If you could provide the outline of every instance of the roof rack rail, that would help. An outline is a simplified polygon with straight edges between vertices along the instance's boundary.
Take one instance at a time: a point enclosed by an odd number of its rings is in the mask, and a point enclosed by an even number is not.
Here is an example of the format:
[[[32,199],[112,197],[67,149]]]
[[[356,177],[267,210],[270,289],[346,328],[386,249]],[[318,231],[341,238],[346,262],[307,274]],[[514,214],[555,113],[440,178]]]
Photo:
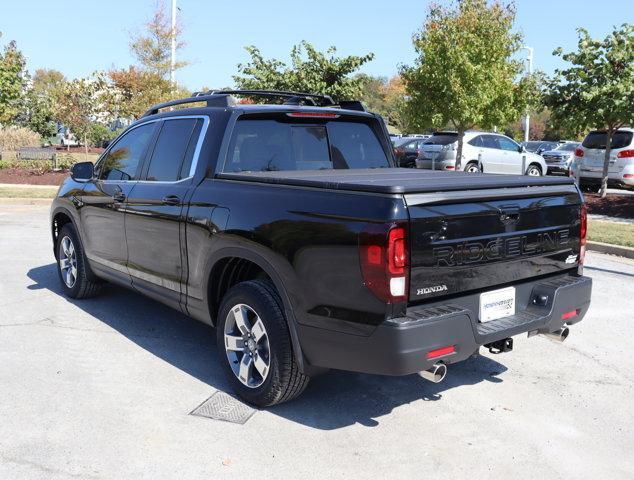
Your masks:
[[[303,92],[268,90],[213,90],[206,93],[211,95],[222,94],[240,95],[247,96],[276,97],[289,99],[287,104],[299,104],[299,100],[305,100],[312,101],[313,105],[318,106],[314,99],[318,99],[322,102],[319,106],[332,106],[336,105],[333,99],[328,95],[304,93]],[[293,103],[290,102],[292,99]]]
[[[184,104],[206,102],[208,107],[226,107],[235,105],[235,99],[228,94],[209,94],[200,92],[196,92],[190,97],[170,101],[154,105],[144,113],[142,117],[157,114],[161,109]]]
[[[184,104],[206,102],[208,107],[223,107],[234,106],[236,103],[232,95],[239,95],[255,97],[282,98],[286,98],[284,105],[300,105],[303,103],[312,106],[317,106],[324,107],[329,106],[358,111],[367,111],[362,103],[356,100],[335,102],[330,95],[313,94],[289,91],[265,90],[210,90],[206,92],[195,92],[189,97],[170,101],[154,105],[144,113],[143,117],[151,115],[157,114],[161,109]]]

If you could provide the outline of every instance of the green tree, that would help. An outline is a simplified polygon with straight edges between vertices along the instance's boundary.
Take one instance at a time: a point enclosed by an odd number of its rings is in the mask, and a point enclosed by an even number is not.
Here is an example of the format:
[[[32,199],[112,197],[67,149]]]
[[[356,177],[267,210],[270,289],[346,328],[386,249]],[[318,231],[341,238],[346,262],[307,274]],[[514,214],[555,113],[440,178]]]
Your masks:
[[[152,105],[170,100],[189,96],[190,92],[182,87],[173,88],[170,82],[156,73],[131,66],[127,69],[111,70],[108,75],[117,93],[111,100],[110,110],[118,116],[126,118],[138,118]]]
[[[14,41],[10,41],[0,53],[0,124],[12,122],[15,117],[19,112],[19,109],[24,93],[26,78],[26,60]]]
[[[593,40],[585,29],[578,29],[579,37],[577,51],[564,54],[561,48],[552,52],[571,64],[569,68],[556,70],[552,80],[546,102],[552,110],[553,119],[578,134],[591,128],[604,129],[607,135],[601,192],[602,197],[606,196],[612,139],[615,132],[625,124],[634,124],[634,24],[624,24],[619,28],[615,28],[604,40]]]
[[[79,138],[83,141],[86,149],[86,159],[88,151],[88,139],[93,123],[100,123],[106,126],[113,118],[107,107],[112,103],[111,98],[116,94],[107,80],[105,75],[101,73],[96,73],[89,77],[65,82],[57,92],[54,107],[54,115]]]
[[[389,128],[398,130],[398,133],[403,133],[409,130],[408,120],[404,109],[406,101],[405,90],[402,80],[398,75],[388,79],[384,77],[377,77],[364,74],[360,74],[356,77],[362,81],[362,89],[360,97],[359,97],[370,111],[378,113],[384,118]]]
[[[45,139],[49,138],[56,133],[56,126],[53,111],[53,105],[58,91],[66,81],[64,75],[60,72],[56,70],[38,69],[28,83],[28,87],[26,88],[19,114],[16,116],[15,123],[31,129],[37,132]]]
[[[356,56],[336,57],[336,49],[333,45],[324,52],[319,52],[309,42],[303,41],[291,49],[291,66],[275,59],[265,59],[257,47],[251,46],[245,47],[251,58],[250,63],[238,65],[239,75],[232,76],[238,88],[254,90],[282,90],[331,95],[335,101],[342,100],[358,99],[361,95],[363,82],[357,77],[352,75],[364,64],[373,59],[374,54],[370,53],[363,56]]]
[[[476,127],[487,128],[506,125],[511,121],[518,118],[538,96],[536,80],[528,77],[516,80],[522,69],[522,63],[512,58],[521,46],[522,35],[513,31],[515,12],[514,4],[503,4],[497,1],[490,4],[485,0],[464,0],[451,7],[446,7],[435,4],[431,6],[422,29],[413,36],[414,48],[418,55],[414,65],[403,67],[401,73],[409,99],[407,109],[411,124],[418,129],[452,127],[459,133],[456,167],[460,168],[462,160],[463,135],[466,130]]]
[[[176,36],[176,51],[181,51],[186,45],[182,38],[182,28],[178,23],[173,33],[171,25],[171,19],[166,12],[165,2],[161,0],[150,21],[145,24],[143,31],[131,34],[129,46],[133,54],[142,68],[164,79],[169,80],[171,64],[171,45],[172,35]],[[180,69],[189,63],[181,60],[176,62],[175,69]]]

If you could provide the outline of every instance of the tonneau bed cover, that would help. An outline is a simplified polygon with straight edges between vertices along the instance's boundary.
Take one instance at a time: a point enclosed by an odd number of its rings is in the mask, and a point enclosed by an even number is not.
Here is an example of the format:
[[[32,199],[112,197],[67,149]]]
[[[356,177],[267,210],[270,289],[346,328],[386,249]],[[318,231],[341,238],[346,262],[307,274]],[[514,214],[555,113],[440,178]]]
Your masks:
[[[422,193],[429,192],[513,188],[532,186],[573,186],[573,179],[566,177],[531,177],[522,175],[479,174],[475,173],[435,171],[400,168],[386,168],[384,169],[356,169],[285,171],[243,172],[230,172],[218,174],[218,178],[230,180],[297,186],[393,194]]]

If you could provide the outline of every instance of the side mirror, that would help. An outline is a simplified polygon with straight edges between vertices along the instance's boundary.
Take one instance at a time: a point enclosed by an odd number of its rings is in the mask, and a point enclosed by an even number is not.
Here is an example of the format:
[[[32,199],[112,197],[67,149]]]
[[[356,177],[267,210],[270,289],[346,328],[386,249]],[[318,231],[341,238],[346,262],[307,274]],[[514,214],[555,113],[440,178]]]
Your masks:
[[[527,152],[526,147],[522,145],[520,145],[518,151],[520,152],[518,153],[523,153]]]
[[[94,174],[94,164],[91,162],[80,162],[75,164],[71,167],[70,174],[72,179],[76,181],[88,181],[92,179]]]

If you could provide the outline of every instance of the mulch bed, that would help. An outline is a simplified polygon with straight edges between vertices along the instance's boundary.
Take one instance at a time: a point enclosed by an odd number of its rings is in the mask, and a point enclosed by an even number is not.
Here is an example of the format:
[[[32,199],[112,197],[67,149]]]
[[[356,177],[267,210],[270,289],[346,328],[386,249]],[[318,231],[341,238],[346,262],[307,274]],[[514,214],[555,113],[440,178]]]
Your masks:
[[[61,184],[64,179],[68,176],[68,171],[58,172],[49,172],[43,173],[40,171],[33,169],[5,168],[7,169],[0,169],[0,183],[13,184],[49,185],[53,185],[57,186]]]
[[[588,206],[588,213],[621,218],[634,218],[634,195],[618,195],[610,194],[605,198],[601,199],[599,195],[593,194],[585,194],[585,198]]]
[[[85,147],[81,146],[74,146],[66,147],[68,146],[55,145],[54,147],[56,151],[60,152],[77,153],[85,153]],[[106,149],[98,147],[88,147],[88,153],[92,153],[101,154]]]

